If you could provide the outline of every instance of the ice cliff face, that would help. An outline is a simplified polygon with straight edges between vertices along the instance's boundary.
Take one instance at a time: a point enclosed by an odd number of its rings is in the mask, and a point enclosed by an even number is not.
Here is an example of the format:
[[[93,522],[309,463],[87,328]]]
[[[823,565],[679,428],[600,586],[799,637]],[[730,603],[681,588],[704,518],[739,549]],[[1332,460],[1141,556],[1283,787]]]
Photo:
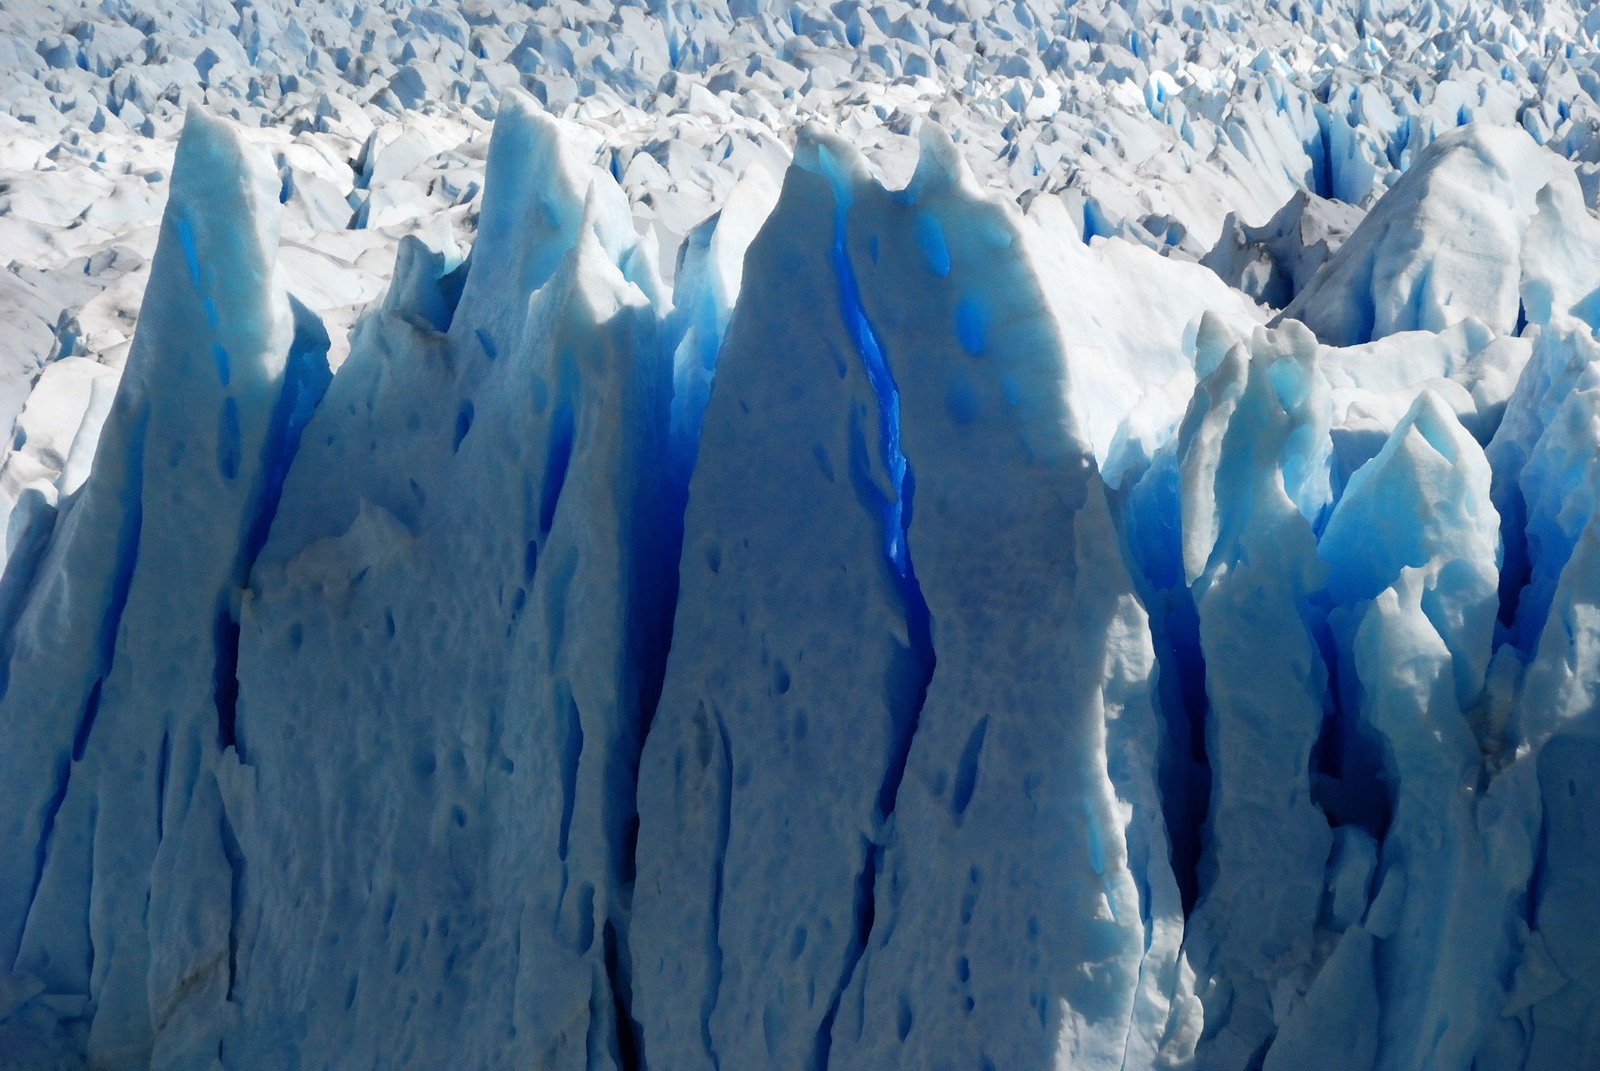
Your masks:
[[[1166,32],[1101,21],[1096,53],[1047,68],[1139,67],[1141,121],[1192,147],[1221,130],[1242,160],[1300,123],[1304,171],[1236,181],[1273,209],[1222,220],[1210,249],[1097,234],[1116,198],[1099,176],[1020,200],[982,186],[969,128],[918,120],[914,165],[886,179],[872,125],[809,126],[718,191],[714,213],[668,225],[641,209],[645,181],[551,110],[570,72],[594,72],[603,48],[528,29],[515,60],[491,59],[489,15],[418,7],[415,39],[476,42],[484,70],[509,61],[543,90],[499,86],[477,190],[405,234],[306,226],[317,193],[288,149],[277,157],[203,107],[188,113],[147,262],[92,303],[143,297],[121,368],[63,317],[0,472],[8,539],[0,576],[0,1069],[570,1068],[572,1071],[1562,1070],[1600,1065],[1600,229],[1571,114],[1525,111],[1520,130],[1444,113],[1487,54],[1560,87],[1562,9],[1490,21],[1409,100],[1441,123],[1425,132],[1371,87],[1330,88],[1313,104],[1268,52],[1242,84],[1281,93],[1257,126],[1154,62]],[[834,32],[874,65],[955,61],[924,18],[796,8],[774,37]],[[34,54],[152,122],[169,109],[115,72],[110,30],[40,41]],[[412,188],[426,136],[373,134],[363,165],[366,223]],[[672,67],[720,70],[707,29],[751,12],[651,10]],[[381,102],[408,116],[444,68],[411,45],[388,68]],[[259,14],[245,45],[262,71],[282,66],[265,44],[325,56],[329,46]],[[1023,44],[972,59],[974,84],[1046,84]],[[315,235],[369,232],[393,266],[318,260]],[[1026,5],[995,5],[974,40],[1020,40]],[[1354,15],[1294,5],[1333,48]],[[230,82],[206,7],[189,40],[206,40],[218,92]],[[823,53],[788,53],[825,95]],[[1228,10],[1192,9],[1227,39]]]
[[[1590,225],[1570,170],[1520,137],[1468,127],[1436,143],[1313,279],[1301,301],[1361,318],[1261,327],[1259,310],[1194,267],[1106,244],[1085,248],[1050,201],[1027,213],[979,191],[954,145],[930,126],[909,185],[886,189],[845,141],[807,131],[768,216],[762,196],[733,202],[703,238],[705,265],[666,291],[612,179],[573,156],[560,123],[514,95],[497,118],[476,245],[403,241],[387,298],[364,319],[331,382],[321,325],[282,288],[274,174],[229,124],[195,112],[186,126],[133,350],[84,486],[36,513],[4,576],[5,632],[4,1052],[8,1066],[223,1067],[322,1066],[1236,1068],[1573,1067],[1596,1056],[1594,681],[1591,520],[1596,351],[1585,300],[1600,284],[1582,245],[1540,239]],[[1478,204],[1507,250],[1483,257],[1409,207],[1467,183],[1498,159],[1504,196]],[[1403,316],[1362,314],[1407,273],[1431,277]],[[1172,301],[1142,320],[1099,296],[1172,291]],[[1177,385],[1136,395],[1141,375]]]

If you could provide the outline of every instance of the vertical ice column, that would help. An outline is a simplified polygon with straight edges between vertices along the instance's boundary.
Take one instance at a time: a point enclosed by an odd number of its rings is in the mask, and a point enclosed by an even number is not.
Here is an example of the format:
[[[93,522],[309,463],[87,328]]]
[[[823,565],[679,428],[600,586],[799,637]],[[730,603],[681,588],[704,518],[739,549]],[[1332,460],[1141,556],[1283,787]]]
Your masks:
[[[1600,678],[1600,510],[1600,390],[1588,337],[1579,335],[1581,346],[1566,340],[1568,360],[1560,362],[1572,392],[1545,398],[1546,422],[1519,471],[1517,503],[1525,505],[1529,581],[1518,602],[1515,632],[1526,640],[1532,654],[1507,733],[1519,759],[1498,779],[1526,790],[1521,818],[1528,827],[1535,883],[1525,910],[1526,925],[1498,1033],[1487,1047],[1488,1057],[1542,1071],[1590,1064],[1600,1058],[1600,961],[1592,936],[1600,926],[1600,839],[1593,820],[1600,806],[1600,699],[1596,683]]]
[[[1497,606],[1499,519],[1489,499],[1490,472],[1481,449],[1442,401],[1425,391],[1374,458],[1355,472],[1329,521],[1318,552],[1330,567],[1331,625],[1349,695],[1358,697],[1357,729],[1379,741],[1391,815],[1382,839],[1372,901],[1357,929],[1375,939],[1370,959],[1380,1019],[1375,1067],[1394,1070],[1421,1067],[1467,1070],[1482,1039],[1500,1014],[1500,977],[1509,971],[1513,931],[1512,901],[1528,874],[1480,830],[1479,812],[1496,807],[1494,793],[1482,804],[1483,754],[1468,715],[1482,700]],[[1334,1010],[1373,998],[1326,987],[1317,995]],[[1309,1014],[1327,1016],[1331,1008],[1312,1007]]]
[[[902,579],[899,524],[890,520],[899,497],[874,367],[862,349],[862,323],[840,269],[840,209],[833,185],[813,165],[789,169],[777,206],[749,249],[738,303],[723,344],[689,493],[673,640],[662,699],[645,747],[639,786],[640,834],[632,936],[634,1003],[649,1067],[814,1069],[824,1063],[839,990],[861,947],[872,902],[871,873],[888,809],[884,785],[901,760],[907,728],[920,705],[929,667]]]
[[[1560,573],[1547,554],[1541,576],[1533,577],[1530,556],[1530,522],[1523,487],[1523,471],[1564,399],[1572,392],[1592,385],[1600,373],[1600,341],[1581,323],[1559,317],[1537,334],[1530,359],[1507,405],[1504,417],[1486,451],[1492,470],[1492,498],[1502,521],[1503,563],[1500,586],[1502,621],[1511,628],[1507,639],[1521,652],[1524,660],[1531,660],[1545,621],[1550,590]],[[1539,608],[1522,611],[1519,606],[1524,597],[1538,602]]]
[[[1331,838],[1327,821],[1311,796],[1310,759],[1322,725],[1327,674],[1309,623],[1309,599],[1324,581],[1310,521],[1325,502],[1328,393],[1315,368],[1315,339],[1296,323],[1229,349],[1201,384],[1179,433],[1183,564],[1195,598],[1210,708],[1206,740],[1213,785],[1200,865],[1199,901],[1190,921],[1184,949],[1205,1006],[1205,1034],[1198,1051],[1200,1067],[1241,1071],[1255,1059],[1277,1029],[1275,991],[1284,986],[1304,988],[1315,960],[1314,938]]]
[[[627,198],[615,181],[578,157],[568,144],[560,123],[523,91],[512,88],[503,95],[492,134],[485,174],[485,198],[460,300],[447,330],[455,352],[493,358],[517,344],[528,315],[528,297],[551,277],[582,231],[591,230],[608,260],[656,306],[662,305],[661,285],[652,262],[654,246],[642,243],[633,226]]]
[[[862,312],[895,390],[898,443],[904,454],[904,535],[936,662],[896,792],[875,880],[868,945],[845,988],[832,1034],[829,1067],[1120,1068],[1152,1066],[1173,1012],[1181,915],[1153,774],[1157,744],[1150,631],[1122,565],[1089,442],[1069,410],[1068,322],[1058,321],[1040,288],[1034,235],[1013,210],[980,194],[949,139],[930,125],[911,186],[893,194],[862,175],[848,146],[817,143],[814,158],[846,203],[844,244]]]
[[[279,184],[270,166],[230,125],[197,112],[190,114],[177,150],[172,189],[134,343],[92,475],[65,520],[9,644],[4,719],[19,728],[5,750],[1,778],[20,805],[5,844],[3,916],[18,968],[39,975],[49,993],[86,995],[93,1009],[88,1057],[107,1068],[178,1065],[215,1051],[235,970],[232,891],[240,875],[221,784],[230,778],[238,594],[301,426],[326,381],[326,338],[312,316],[294,313],[275,275]]]
[[[745,252],[776,201],[778,189],[761,165],[752,165],[738,180],[715,215],[695,227],[684,239],[673,294],[673,329],[675,334],[672,447],[683,485],[692,467],[719,351],[738,296]]]
[[[490,860],[491,887],[503,903],[522,903],[515,1025],[518,1036],[556,1052],[558,1065],[627,1069],[636,1060],[634,1026],[626,1015],[632,984],[628,952],[639,755],[664,668],[677,543],[676,518],[667,515],[670,367],[656,345],[656,311],[586,233],[538,300],[523,347],[537,356],[551,390],[549,438],[540,493],[540,527],[549,529],[539,546],[527,612],[544,627],[534,649],[549,663],[511,666],[504,748],[522,774],[520,798],[507,801]],[[551,811],[552,785],[559,785],[559,813]],[[573,1024],[589,1024],[580,1045]],[[560,457],[570,433],[570,458]]]
[[[479,236],[458,305],[423,317],[398,298],[366,322],[315,421],[247,597],[240,665],[239,742],[262,804],[240,836],[250,856],[274,861],[247,874],[242,893],[252,955],[239,989],[242,1024],[228,1040],[234,1067],[276,1068],[308,1060],[393,1066],[540,1066],[602,1069],[629,1065],[627,929],[636,770],[642,727],[658,686],[676,541],[663,510],[671,371],[656,338],[657,309],[623,274],[627,236],[607,238],[604,206],[619,196],[610,177],[574,161],[559,125],[516,98],[503,108],[492,139],[485,216],[495,222]]]

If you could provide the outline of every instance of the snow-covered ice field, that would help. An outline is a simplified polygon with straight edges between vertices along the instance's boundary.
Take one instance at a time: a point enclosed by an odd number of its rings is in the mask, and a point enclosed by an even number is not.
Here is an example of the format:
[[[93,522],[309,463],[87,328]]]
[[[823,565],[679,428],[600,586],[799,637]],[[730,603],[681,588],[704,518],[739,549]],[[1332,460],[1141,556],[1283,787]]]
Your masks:
[[[532,1068],[572,1071],[1583,1071],[1600,1063],[1600,10],[1581,0],[1488,3],[641,0],[637,3],[0,1],[0,1071]]]

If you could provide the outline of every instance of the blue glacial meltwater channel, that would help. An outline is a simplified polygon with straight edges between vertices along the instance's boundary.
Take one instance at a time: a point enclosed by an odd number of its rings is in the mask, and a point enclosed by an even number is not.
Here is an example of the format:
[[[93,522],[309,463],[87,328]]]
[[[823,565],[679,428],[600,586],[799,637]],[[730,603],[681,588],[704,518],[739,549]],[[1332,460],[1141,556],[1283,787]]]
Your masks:
[[[892,748],[877,798],[877,816],[882,829],[890,823],[936,662],[930,612],[916,576],[909,541],[915,484],[914,473],[901,447],[899,391],[881,343],[862,305],[858,283],[847,249],[848,214],[853,200],[848,178],[825,147],[818,146],[820,165],[834,192],[834,220],[830,255],[838,292],[840,316],[850,336],[874,394],[878,415],[878,450],[893,492],[882,500],[883,553],[904,605],[910,655],[916,668],[914,678],[899,693],[888,696],[893,724]],[[820,1027],[810,1067],[815,1071],[827,1068],[838,1007],[870,938],[875,917],[876,879],[882,863],[883,837],[876,843],[864,841],[862,866],[857,879],[854,909],[857,931],[838,983]]]

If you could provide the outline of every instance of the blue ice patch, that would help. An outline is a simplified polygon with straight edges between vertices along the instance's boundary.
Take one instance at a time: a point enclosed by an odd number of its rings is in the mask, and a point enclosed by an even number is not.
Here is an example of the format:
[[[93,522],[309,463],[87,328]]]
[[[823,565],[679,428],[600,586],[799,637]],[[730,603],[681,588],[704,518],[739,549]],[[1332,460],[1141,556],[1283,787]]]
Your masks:
[[[951,269],[951,259],[943,227],[939,219],[930,213],[919,212],[914,227],[914,237],[929,269],[938,277],[947,277]]]
[[[956,332],[959,343],[968,354],[975,357],[981,356],[985,348],[990,316],[989,312],[981,297],[973,294],[960,299],[956,309]]]

